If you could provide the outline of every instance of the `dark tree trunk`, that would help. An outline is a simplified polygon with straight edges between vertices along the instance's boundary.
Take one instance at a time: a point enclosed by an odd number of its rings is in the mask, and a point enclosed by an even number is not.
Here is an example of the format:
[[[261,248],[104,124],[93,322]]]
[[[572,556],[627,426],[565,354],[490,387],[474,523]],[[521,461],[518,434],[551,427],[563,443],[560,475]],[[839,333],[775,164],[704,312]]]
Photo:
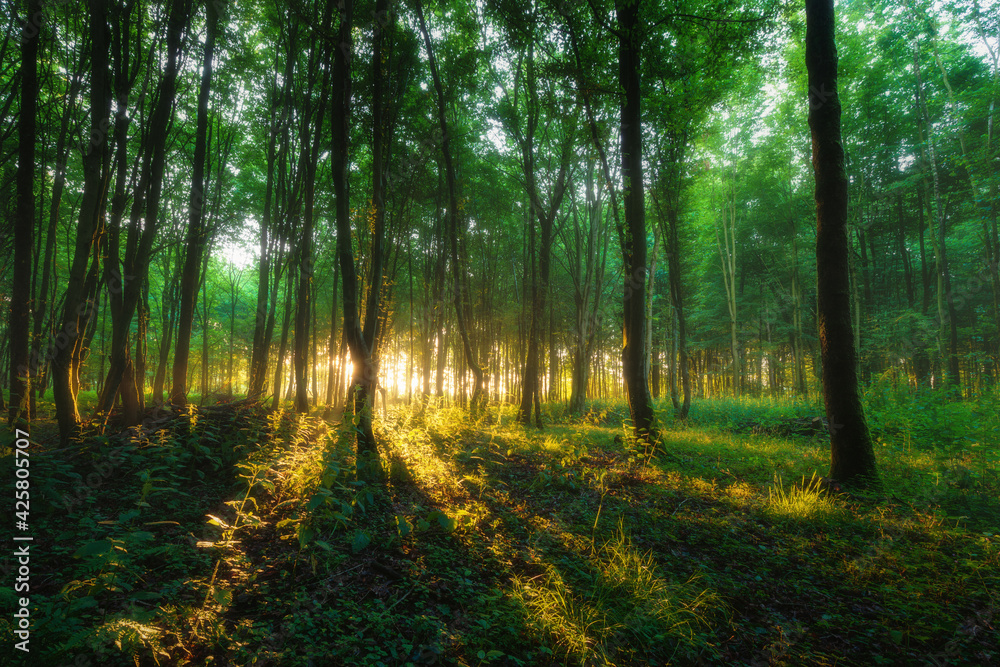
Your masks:
[[[266,382],[266,377],[270,344],[269,310],[268,299],[270,274],[274,251],[277,246],[273,238],[269,241],[269,236],[272,232],[271,223],[275,174],[276,148],[279,131],[279,115],[275,114],[270,127],[267,157],[267,171],[260,240],[260,257],[258,269],[258,282],[257,301],[251,358],[248,398],[258,399],[262,396]],[[290,85],[293,58],[287,58],[286,69],[284,80],[286,87]],[[277,97],[277,87],[273,86],[271,94]],[[270,313],[275,306],[272,301]]]
[[[154,376],[152,395],[152,400],[157,403],[162,403],[166,372],[169,359],[169,353],[172,343],[173,330],[175,325],[177,301],[176,296],[181,264],[178,262],[168,283],[164,285],[161,295],[160,312],[160,319],[161,323],[157,367]],[[170,268],[172,253],[168,251],[166,266]]]
[[[134,370],[135,397],[138,407],[138,414],[135,421],[129,423],[140,423],[142,414],[145,409],[145,389],[147,358],[147,336],[150,311],[149,306],[149,282],[147,277],[142,280],[142,295],[138,309]]]
[[[357,420],[357,472],[360,479],[370,481],[382,481],[384,474],[381,466],[379,450],[372,426],[372,396],[376,379],[370,351],[360,326],[358,296],[359,291],[351,238],[348,170],[349,160],[350,120],[352,85],[350,66],[353,44],[351,33],[353,22],[354,0],[345,0],[341,10],[338,48],[334,50],[333,96],[331,105],[333,130],[332,171],[335,192],[337,237],[337,255],[343,283],[344,318],[344,335],[350,351],[353,369],[350,393],[353,399],[347,402]]]
[[[331,293],[331,315],[330,332],[328,352],[329,356],[328,363],[328,372],[326,392],[326,397],[327,415],[329,415],[334,402],[335,380],[335,375],[336,367],[335,362],[338,351],[337,328],[338,306],[338,290],[340,273],[335,267],[333,278],[333,287]]]
[[[304,414],[309,412],[308,382],[309,366],[310,315],[313,311],[313,274],[314,270],[313,249],[315,180],[321,133],[329,84],[330,68],[324,65],[318,107],[315,111],[315,118],[310,118],[313,113],[311,99],[318,63],[315,59],[320,49],[312,48],[310,57],[306,100],[301,131],[304,180],[303,187],[303,224],[298,255],[299,264],[293,349],[293,365],[296,383],[294,404],[296,412]],[[328,32],[331,23],[333,4],[327,0],[322,25],[322,33]],[[328,50],[324,49],[318,60],[325,63],[328,59]]]
[[[657,437],[654,413],[648,385],[648,356],[646,352],[646,291],[647,257],[644,190],[642,164],[641,92],[640,81],[642,28],[640,24],[640,0],[623,0],[616,8],[619,33],[619,80],[622,91],[621,122],[622,171],[625,226],[624,242],[622,248],[626,271],[623,302],[623,334],[624,344],[622,352],[624,380],[633,428],[638,439],[652,443]]]
[[[860,398],[857,373],[858,364],[851,319],[851,297],[849,276],[848,205],[848,184],[840,126],[841,108],[837,92],[837,53],[834,41],[834,19],[833,0],[807,0],[806,60],[809,88],[809,123],[812,139],[817,218],[817,316],[823,374],[824,399],[831,437],[831,466],[830,477],[844,483],[865,486],[878,485],[878,475],[872,442]]]
[[[98,404],[98,411],[111,409],[116,391],[127,405],[138,405],[141,401],[139,396],[123,394],[137,390],[134,378],[124,378],[125,369],[132,373],[135,368],[129,357],[129,326],[124,324],[125,294],[123,278],[119,266],[121,221],[127,204],[126,189],[128,159],[127,132],[130,123],[129,116],[123,111],[127,108],[132,80],[129,37],[131,18],[131,2],[128,7],[116,12],[113,18],[112,46],[115,96],[119,111],[115,118],[114,134],[116,149],[114,164],[115,176],[115,188],[111,204],[111,212],[106,224],[104,276],[112,322],[111,374],[102,388]],[[126,410],[126,424],[138,423],[138,411]],[[114,383],[114,377],[120,378],[120,382]]]
[[[689,360],[686,342],[686,316],[681,275],[677,206],[670,202],[666,212],[669,242],[668,249],[668,277],[672,305],[676,322],[677,373],[680,377],[682,399],[672,390],[671,396],[676,417],[681,420],[685,420],[690,410],[692,390],[690,377]]]
[[[159,225],[161,195],[166,162],[166,140],[171,122],[184,34],[190,21],[188,0],[172,0],[167,20],[166,63],[146,129],[141,169],[131,208],[128,233],[122,271],[112,283],[121,296],[119,315],[112,318],[113,331],[110,370],[97,406],[98,411],[110,410],[124,373],[128,356],[128,333],[140,297],[141,285],[147,278],[152,248]],[[118,257],[109,258],[117,264]],[[123,40],[128,39],[122,29]]]
[[[189,218],[185,244],[184,267],[181,275],[180,292],[180,302],[170,396],[171,404],[184,405],[187,401],[187,379],[191,337],[198,287],[201,279],[199,272],[208,232],[205,227],[206,183],[206,157],[209,149],[208,110],[212,76],[215,41],[219,18],[217,2],[206,2],[206,37],[202,65],[202,73],[197,103],[195,146],[191,191],[189,199]]]
[[[104,165],[107,148],[106,133],[111,104],[111,98],[108,88],[108,53],[106,0],[90,0],[89,11],[92,44],[91,57],[91,142],[84,145],[83,167],[84,181],[76,239],[55,345],[57,350],[52,361],[53,391],[61,442],[65,444],[75,435],[79,424],[75,386],[74,357],[95,304],[85,299],[87,295],[88,264],[104,201],[105,180]]]
[[[50,309],[50,294],[53,290],[54,278],[54,262],[58,221],[62,197],[64,191],[69,150],[67,144],[70,121],[76,106],[76,101],[81,87],[82,69],[85,61],[81,58],[79,70],[75,71],[70,83],[56,146],[56,163],[53,181],[43,263],[41,288],[37,294],[34,306],[33,336],[31,366],[33,396],[40,397],[44,390],[44,375],[47,365],[40,357],[43,343],[47,342],[43,336],[43,326]]]
[[[31,316],[32,249],[34,244],[35,204],[33,191],[35,168],[36,114],[39,90],[37,64],[44,16],[40,0],[28,0],[26,4],[27,16],[22,32],[20,111],[18,121],[18,163],[16,175],[16,217],[14,227],[14,263],[12,275],[10,318],[8,325],[10,340],[10,394],[8,423],[12,426],[24,417],[30,419],[28,404],[31,376],[37,374],[29,367]]]

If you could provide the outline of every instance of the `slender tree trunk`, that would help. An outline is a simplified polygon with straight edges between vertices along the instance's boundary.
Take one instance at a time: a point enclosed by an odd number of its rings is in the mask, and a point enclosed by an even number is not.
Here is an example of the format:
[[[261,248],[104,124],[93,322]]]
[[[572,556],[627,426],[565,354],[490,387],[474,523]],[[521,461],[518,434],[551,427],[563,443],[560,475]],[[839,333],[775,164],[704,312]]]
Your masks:
[[[135,397],[138,410],[135,420],[128,423],[139,423],[145,408],[145,390],[147,358],[147,336],[150,311],[149,304],[149,285],[148,276],[143,279],[142,296],[139,302],[135,348],[134,377],[134,385]]]
[[[623,303],[624,314],[623,329],[624,344],[622,353],[624,380],[633,428],[638,439],[645,442],[655,442],[658,436],[652,402],[649,392],[647,357],[645,347],[645,297],[647,266],[645,207],[642,161],[641,90],[640,84],[642,29],[640,22],[640,0],[623,0],[616,8],[619,33],[619,81],[622,89],[621,122],[622,180],[624,184],[625,233],[622,248],[626,272]]]
[[[176,295],[181,265],[179,261],[175,267],[171,278],[164,288],[161,294],[161,328],[157,367],[154,377],[152,399],[157,403],[162,403],[165,379],[176,316],[177,299]],[[167,264],[169,268],[171,255],[168,250]]]
[[[206,247],[203,254],[201,270],[200,288],[203,292],[202,299],[201,325],[202,329],[202,346],[200,404],[204,404],[208,399],[210,391],[210,366],[209,361],[210,347],[209,298],[207,274],[210,255],[210,250]]]
[[[334,49],[334,69],[332,105],[333,145],[331,156],[336,205],[337,252],[343,285],[344,313],[344,332],[353,364],[351,392],[353,400],[347,402],[357,420],[357,471],[360,479],[376,482],[384,479],[379,450],[372,428],[372,395],[376,379],[371,353],[361,329],[358,314],[359,289],[351,239],[348,171],[350,134],[351,90],[350,58],[353,52],[352,28],[354,4],[353,0],[344,0],[339,31],[339,48]]]
[[[76,434],[80,420],[76,400],[74,369],[74,352],[82,335],[81,324],[85,327],[95,305],[85,299],[88,264],[104,201],[104,180],[103,165],[108,143],[105,138],[111,103],[107,85],[108,77],[108,58],[106,16],[106,0],[90,0],[89,15],[92,34],[90,115],[92,143],[85,146],[83,159],[84,180],[77,234],[63,304],[63,311],[55,344],[57,351],[52,361],[53,389],[61,442],[65,444]]]
[[[442,134],[441,147],[445,165],[445,173],[449,196],[448,216],[452,266],[454,277],[454,292],[457,325],[462,342],[466,361],[474,377],[474,386],[470,408],[472,413],[478,413],[482,389],[483,372],[478,363],[468,334],[461,278],[463,269],[459,253],[459,231],[464,232],[464,222],[461,231],[459,226],[460,212],[458,199],[456,177],[450,145],[450,135],[448,131],[446,116],[446,101],[424,16],[421,0],[417,0],[416,9],[428,54],[428,58],[438,103],[437,107],[439,127]]]
[[[291,319],[292,308],[286,305],[283,316],[281,333],[274,377],[271,410],[277,410],[282,399],[282,389],[285,370],[285,363]],[[285,290],[285,304],[290,304],[292,296],[292,281],[291,274],[286,281]]]
[[[333,281],[333,287],[331,293],[331,314],[330,331],[328,352],[329,356],[328,365],[328,372],[326,392],[326,399],[327,415],[330,415],[330,409],[334,402],[335,378],[335,361],[338,350],[337,329],[338,305],[338,291],[340,274],[338,270],[334,270]]]
[[[14,263],[12,277],[10,316],[8,327],[10,342],[10,398],[8,410],[8,423],[12,427],[23,418],[30,420],[28,405],[31,377],[35,374],[29,366],[30,349],[32,252],[34,244],[35,208],[34,193],[36,114],[39,89],[37,66],[44,17],[41,0],[28,0],[25,4],[27,18],[22,28],[20,109],[18,121],[18,165],[16,175],[16,217],[14,227]],[[96,167],[100,167],[100,153]]]
[[[42,270],[42,282],[34,306],[33,336],[31,366],[33,396],[40,397],[44,390],[44,376],[47,364],[41,358],[42,345],[46,341],[43,335],[43,326],[50,307],[50,297],[54,281],[54,264],[57,230],[61,201],[65,186],[68,155],[67,137],[71,118],[76,107],[76,102],[81,86],[82,69],[74,72],[69,87],[56,146],[56,162],[50,204],[48,225]],[[83,68],[83,58],[79,67]]]
[[[181,406],[187,402],[187,379],[191,337],[198,286],[201,281],[199,271],[207,239],[207,231],[205,227],[206,181],[206,158],[209,147],[209,101],[213,71],[213,61],[216,35],[219,19],[216,2],[206,2],[206,33],[197,106],[195,145],[191,190],[189,202],[189,218],[185,245],[186,249],[180,287],[180,306],[172,374],[171,403]]]
[[[817,216],[817,314],[823,373],[824,400],[831,436],[831,477],[844,483],[864,486],[878,484],[878,475],[872,442],[860,397],[857,373],[858,361],[852,332],[848,256],[848,184],[840,126],[841,108],[837,92],[837,55],[834,39],[835,26],[833,0],[807,0],[806,60],[809,88],[809,122],[812,138]]]
[[[101,411],[110,410],[116,391],[120,387],[128,352],[128,333],[140,296],[142,282],[147,279],[152,247],[159,225],[161,196],[166,160],[166,140],[171,122],[184,34],[190,21],[189,0],[172,0],[167,16],[166,64],[148,123],[139,179],[132,202],[128,234],[122,272],[115,284],[121,288],[120,315],[112,318],[112,346],[110,370],[97,409]],[[118,73],[125,73],[124,62]],[[120,93],[121,89],[117,80],[116,87]]]

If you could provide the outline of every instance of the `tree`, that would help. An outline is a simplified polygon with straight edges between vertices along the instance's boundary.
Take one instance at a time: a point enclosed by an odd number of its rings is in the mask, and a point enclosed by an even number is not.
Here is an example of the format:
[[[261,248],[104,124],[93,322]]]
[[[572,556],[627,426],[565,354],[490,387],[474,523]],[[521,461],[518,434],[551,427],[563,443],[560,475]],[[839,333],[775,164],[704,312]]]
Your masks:
[[[460,239],[460,232],[464,232],[464,220],[460,208],[457,187],[457,180],[446,113],[447,105],[430,38],[425,19],[421,0],[417,0],[416,7],[420,25],[428,55],[428,62],[431,72],[437,99],[437,113],[441,138],[441,146],[448,196],[448,236],[454,283],[454,299],[457,323],[463,347],[465,361],[474,377],[474,385],[470,407],[474,414],[481,405],[483,381],[483,371],[479,364],[469,336],[467,310],[463,297],[465,293],[462,277],[463,270],[459,251]]]
[[[29,334],[30,328],[32,259],[35,216],[34,194],[36,113],[39,90],[37,66],[44,17],[41,0],[29,0],[25,3],[27,11],[22,33],[20,110],[18,132],[18,163],[16,177],[17,200],[16,219],[14,227],[14,264],[9,326],[10,338],[10,394],[8,423],[12,426],[23,417],[30,417],[27,407],[32,372],[29,366]]]
[[[806,60],[809,90],[809,125],[812,137],[817,219],[817,306],[824,400],[831,437],[831,464],[830,477],[843,483],[867,486],[878,484],[878,475],[871,437],[861,402],[857,376],[858,362],[851,317],[851,295],[849,270],[848,213],[848,182],[840,127],[841,107],[837,91],[837,54],[834,38],[835,26],[833,0],[806,0]]]
[[[359,319],[359,289],[352,244],[348,179],[351,97],[351,82],[350,62],[353,46],[352,31],[354,0],[345,0],[341,15],[337,47],[334,51],[334,63],[331,107],[333,124],[332,174],[336,199],[337,253],[343,286],[344,331],[353,364],[352,379],[348,404],[357,419],[357,466],[359,478],[377,482],[384,477],[380,462],[380,454],[372,427],[372,397],[376,376],[370,349],[364,337]]]
[[[625,275],[623,306],[623,372],[633,429],[639,439],[651,442],[658,438],[648,380],[648,355],[646,349],[646,317],[647,249],[643,176],[641,90],[640,84],[642,29],[640,22],[640,0],[621,0],[616,7],[619,36],[619,82],[622,90],[621,107],[621,170],[624,187],[624,240],[622,246]]]
[[[109,148],[105,124],[110,116],[111,98],[108,82],[108,53],[106,0],[90,0],[89,9],[92,45],[91,53],[90,108],[91,141],[83,147],[84,184],[80,207],[79,221],[68,281],[63,299],[63,309],[59,329],[65,338],[61,345],[57,343],[57,350],[52,360],[53,391],[61,441],[65,444],[75,435],[80,421],[76,399],[76,386],[79,370],[79,349],[95,307],[94,302],[87,298],[88,275],[92,273],[96,279],[96,260],[92,270],[88,272],[88,264],[105,201],[105,156]]]
[[[206,3],[206,34],[201,71],[201,78],[197,102],[195,149],[189,205],[189,219],[185,244],[186,248],[180,286],[180,306],[170,396],[171,403],[183,406],[187,401],[187,376],[191,337],[198,287],[202,279],[199,270],[206,249],[207,231],[205,227],[206,191],[206,156],[209,149],[209,100],[211,89],[216,35],[221,14],[225,7],[224,3],[213,0]]]

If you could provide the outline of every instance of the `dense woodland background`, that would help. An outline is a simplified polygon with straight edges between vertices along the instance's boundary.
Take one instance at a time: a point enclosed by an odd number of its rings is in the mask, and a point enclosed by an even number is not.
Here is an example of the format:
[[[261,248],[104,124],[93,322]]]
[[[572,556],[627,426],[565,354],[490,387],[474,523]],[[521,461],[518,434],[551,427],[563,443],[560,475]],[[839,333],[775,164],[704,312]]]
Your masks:
[[[5,324],[3,364],[25,364],[14,334],[28,332],[31,402],[57,386],[64,355],[72,394],[97,392],[103,411],[122,398],[138,404],[188,396],[267,395],[305,408],[342,404],[349,370],[335,222],[336,6],[172,3],[39,3],[35,125],[31,201],[17,198],[18,116],[23,93],[17,31],[7,32],[2,63],[3,297],[17,315]],[[347,159],[351,245],[359,287],[353,300],[389,400],[435,394],[465,405],[474,391],[474,365],[482,369],[482,391],[492,401],[517,401],[537,380],[540,402],[567,400],[578,411],[586,399],[622,395],[622,220],[616,28],[599,7],[499,2],[428,7],[427,20],[440,83],[440,100],[414,6],[358,6],[354,11]],[[649,275],[630,277],[649,311],[645,347],[652,395],[684,400],[683,361],[692,395],[806,395],[817,390],[814,229],[801,12],[772,3],[643,7],[642,136]],[[928,6],[849,2],[840,7],[838,41],[850,190],[852,294],[863,380],[946,388],[968,398],[995,384],[998,372],[997,253],[997,13],[972,2]],[[443,105],[455,188],[442,155],[438,104]],[[14,248],[13,227],[28,214],[32,223],[24,248]],[[4,25],[17,26],[25,7],[6,3]]]
[[[52,555],[35,618],[56,637],[52,655],[199,663],[208,656],[247,665],[275,606],[301,621],[300,589],[360,558],[347,588],[369,592],[316,627],[355,623],[363,664],[432,664],[441,654],[459,662],[625,664],[639,657],[829,665],[856,649],[859,660],[993,660],[997,552],[995,516],[1000,359],[1000,5],[986,0],[837,3],[838,97],[848,180],[849,302],[866,426],[861,448],[879,455],[882,501],[907,507],[882,516],[828,480],[785,490],[775,472],[808,474],[827,464],[843,424],[822,420],[823,373],[817,311],[817,216],[809,115],[831,100],[832,91],[807,84],[805,12],[799,4],[767,0],[515,1],[6,0],[0,4],[0,251],[0,398],[10,423],[40,439],[45,523],[56,531],[64,511],[80,525]],[[462,610],[503,608],[473,632],[456,617],[420,606],[431,588],[393,598],[384,583],[450,571],[474,589]],[[556,507],[581,544],[554,547],[572,568],[517,531],[560,532],[531,522]],[[153,543],[151,530],[176,522],[199,550],[217,549],[214,566]],[[242,600],[253,623],[233,617],[233,590],[264,595],[255,579],[283,569],[284,594]],[[661,589],[656,567],[735,593],[728,612],[692,583]],[[284,650],[271,642],[275,664],[334,657],[345,645]],[[758,591],[768,568],[791,571],[795,589]],[[208,510],[223,539],[194,542],[193,531]],[[860,554],[845,574],[811,553]],[[466,540],[454,563],[421,551]],[[910,605],[892,571],[934,601]],[[738,535],[749,535],[772,560],[758,566]],[[280,630],[292,646],[313,631],[287,622]],[[885,586],[879,603],[852,601],[875,582]],[[88,467],[109,462],[116,472],[91,485]],[[474,507],[502,487],[521,498]],[[181,492],[227,505],[183,507]],[[694,527],[710,506],[720,525]],[[890,637],[857,639],[882,622]],[[669,569],[692,554],[701,570]],[[613,586],[587,569],[626,577]],[[759,598],[788,605],[756,611]]]

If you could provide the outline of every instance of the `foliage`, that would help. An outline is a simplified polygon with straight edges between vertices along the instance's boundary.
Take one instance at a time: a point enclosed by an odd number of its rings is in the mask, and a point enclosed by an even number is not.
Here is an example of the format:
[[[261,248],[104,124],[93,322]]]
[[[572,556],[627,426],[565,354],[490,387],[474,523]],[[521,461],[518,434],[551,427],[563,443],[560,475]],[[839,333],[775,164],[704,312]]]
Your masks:
[[[1000,549],[997,498],[1000,488],[996,461],[959,458],[955,451],[883,439],[877,451],[888,485],[880,496],[827,493],[815,475],[826,459],[821,437],[782,437],[729,428],[733,415],[754,419],[753,402],[698,406],[703,422],[663,430],[662,453],[645,462],[614,438],[621,431],[587,417],[552,426],[543,433],[514,424],[509,407],[493,408],[475,424],[456,408],[425,408],[418,424],[409,410],[396,410],[377,425],[389,447],[390,483],[378,490],[355,481],[348,428],[280,411],[269,415],[250,406],[177,415],[156,430],[133,438],[106,437],[70,459],[42,450],[33,460],[35,479],[49,481],[37,528],[58,536],[48,553],[39,552],[34,631],[51,639],[41,651],[55,661],[82,655],[94,664],[250,664],[265,657],[280,664],[421,664],[435,660],[471,664],[630,664],[636,661],[819,664],[851,655],[850,664],[931,660],[972,665],[1000,658],[995,621]],[[67,507],[64,494],[102,460],[114,463],[115,473]],[[196,472],[220,450],[238,454],[229,477],[202,481]],[[801,404],[761,404],[757,421],[809,414]],[[207,453],[188,442],[192,432],[221,435]],[[177,465],[185,457],[202,457],[200,466]],[[173,475],[158,467],[163,459],[180,472]],[[992,398],[973,408],[987,414]],[[594,405],[596,413],[620,408]],[[803,479],[789,488],[781,479]]]

